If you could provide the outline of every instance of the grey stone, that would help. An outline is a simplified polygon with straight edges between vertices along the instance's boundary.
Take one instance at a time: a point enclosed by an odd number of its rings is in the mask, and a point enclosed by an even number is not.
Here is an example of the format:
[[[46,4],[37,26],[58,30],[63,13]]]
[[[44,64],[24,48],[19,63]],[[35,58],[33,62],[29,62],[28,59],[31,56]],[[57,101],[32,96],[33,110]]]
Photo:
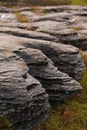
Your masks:
[[[56,32],[57,34],[57,31],[64,29],[68,28],[67,27],[66,23],[64,22],[58,21],[60,22],[49,20],[45,20],[47,21],[43,21],[32,23],[32,26],[37,26],[38,27],[36,31],[41,32],[42,32],[55,35]]]
[[[34,39],[39,39],[51,41],[59,41],[56,37],[49,35],[51,34],[46,34],[38,32],[38,33],[34,31],[31,31],[22,29],[14,28],[4,27],[0,27],[0,33],[5,33],[10,34],[21,37],[33,38]]]
[[[11,13],[12,11],[12,9],[11,8],[3,7],[5,6],[0,6],[0,13]]]
[[[0,22],[4,23],[8,23],[11,22],[9,23],[14,22],[12,23],[17,22],[16,15],[13,13],[0,13]]]
[[[79,48],[83,50],[87,50],[87,43],[86,30],[84,33],[84,30],[81,34],[80,32],[82,31],[78,31],[78,35],[69,36],[59,37],[58,38],[62,43],[66,44],[70,44]]]
[[[50,106],[48,102],[48,93],[50,101],[55,102],[63,100],[67,98],[71,98],[73,95],[77,94],[82,91],[82,86],[76,80],[81,79],[84,68],[84,62],[79,49],[86,51],[84,52],[86,55],[87,47],[87,29],[86,25],[87,21],[87,6],[68,6],[62,5],[64,6],[39,7],[35,8],[29,7],[18,8],[13,10],[13,9],[8,8],[0,6],[0,117],[7,117],[9,120],[9,125],[12,126],[14,130],[22,130],[33,129],[36,125],[40,123],[47,118],[49,114]],[[27,18],[26,22],[23,24],[21,20],[17,20],[17,12],[21,18]]]
[[[66,74],[61,72],[56,68],[58,67],[55,67],[52,61],[48,58],[47,57],[47,56],[43,54],[40,50],[28,48],[29,49],[22,49],[14,52],[17,54],[23,59],[30,69],[29,68],[29,73],[39,80],[42,84],[43,86],[46,90],[49,95],[50,102],[51,101],[59,101],[63,100],[67,98],[70,98],[75,94],[81,91],[82,89],[82,88],[78,82],[74,80]]]
[[[18,129],[25,130],[30,129],[34,127],[38,124],[40,123],[47,118],[49,114],[50,106],[48,102],[48,96],[46,93],[44,88],[42,88],[42,87],[39,81],[38,81],[34,78],[28,73],[28,68],[22,59],[16,55],[8,52],[4,50],[0,51],[0,117],[5,117],[7,118],[9,123],[9,127],[11,127],[15,130],[20,130]],[[0,129],[4,129],[2,128],[0,127]]]
[[[29,7],[21,7],[13,10],[15,11],[13,12],[18,12],[27,11],[31,11],[31,8]]]
[[[29,30],[29,28],[32,26],[29,26],[33,24],[25,23],[14,23],[16,24],[12,23],[0,23],[0,27],[6,27],[15,28],[19,28]]]
[[[72,77],[76,79],[80,79],[81,78],[84,67],[84,63],[81,55],[79,49],[70,45],[66,45],[59,43],[49,42],[42,40],[37,40],[29,39],[28,38],[29,42],[27,41],[24,43],[21,44],[24,45],[26,47],[33,48],[41,50],[54,62],[55,66],[57,66],[59,70],[70,75]]]
[[[61,71],[70,75],[70,76],[76,78],[74,79],[79,79],[81,78],[84,67],[84,63],[81,55],[79,49],[70,45],[66,45],[59,43],[57,43],[49,41],[33,39],[17,37],[13,36],[9,35],[11,36],[1,36],[0,39],[2,39],[0,45],[1,49],[2,48],[4,44],[5,48],[10,50],[11,51],[18,50],[20,48],[25,48],[23,47],[30,48],[38,49],[40,50],[51,59],[58,68]]]

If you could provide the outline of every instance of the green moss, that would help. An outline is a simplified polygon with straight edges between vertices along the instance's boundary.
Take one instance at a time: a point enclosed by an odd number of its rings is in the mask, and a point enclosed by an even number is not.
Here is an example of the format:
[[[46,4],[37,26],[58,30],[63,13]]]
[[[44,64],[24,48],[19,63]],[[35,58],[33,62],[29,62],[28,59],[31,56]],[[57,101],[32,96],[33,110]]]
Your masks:
[[[6,116],[0,116],[0,130],[12,130],[10,127],[9,118]]]

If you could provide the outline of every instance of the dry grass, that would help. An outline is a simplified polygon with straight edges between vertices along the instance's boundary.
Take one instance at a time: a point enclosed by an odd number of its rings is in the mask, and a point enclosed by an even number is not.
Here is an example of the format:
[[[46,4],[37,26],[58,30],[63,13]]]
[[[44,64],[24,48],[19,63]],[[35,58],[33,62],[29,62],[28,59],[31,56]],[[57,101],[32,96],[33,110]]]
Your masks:
[[[46,5],[44,6],[51,5],[60,5],[63,4],[61,5],[68,4],[72,1],[70,0],[37,0],[33,1],[35,0],[31,0],[29,1],[30,5]]]
[[[72,0],[72,5],[87,5],[87,0]]]
[[[72,30],[77,31],[81,30],[85,30],[85,28],[83,27],[71,27]]]
[[[13,6],[17,5],[15,6],[27,6],[25,5],[29,6],[27,5],[31,6],[29,5],[33,6],[32,5],[36,6],[37,5],[46,6],[50,5],[48,6],[57,5],[70,5],[68,4],[75,5],[87,5],[87,0],[12,0],[14,1],[8,0],[0,0],[0,4],[2,4],[7,6],[8,5]]]
[[[25,16],[21,15],[20,12],[16,12],[15,15],[16,13],[16,17],[19,22],[24,23],[28,23],[29,21],[29,19]]]
[[[23,5],[21,6],[25,5],[24,6],[29,5],[33,6],[31,5],[35,6],[37,5],[44,6],[50,5],[48,6],[55,5],[66,5],[71,3],[71,0],[15,0],[13,1],[7,0],[7,2],[4,0],[0,2],[2,4],[6,5],[6,4],[11,6],[11,5],[15,6],[13,5]]]

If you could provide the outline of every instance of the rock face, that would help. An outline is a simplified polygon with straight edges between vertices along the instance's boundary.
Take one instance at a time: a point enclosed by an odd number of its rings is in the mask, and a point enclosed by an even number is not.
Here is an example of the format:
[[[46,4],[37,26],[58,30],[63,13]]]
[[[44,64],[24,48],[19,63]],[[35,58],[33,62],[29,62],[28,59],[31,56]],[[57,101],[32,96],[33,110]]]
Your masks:
[[[1,36],[0,39],[4,39],[2,43],[7,43],[4,46],[9,49],[15,50],[19,47],[20,48],[26,47],[27,48],[32,48],[41,50],[46,55],[54,62],[55,66],[57,66],[59,70],[70,75],[71,76],[76,79],[80,79],[81,77],[84,66],[83,60],[80,53],[79,49],[70,45],[65,45],[61,43],[52,42],[44,40],[40,40],[27,38],[21,38],[20,36],[20,40],[18,37],[12,36]],[[11,39],[12,44],[9,42]]]
[[[47,118],[49,114],[50,108],[49,101],[56,102],[69,98],[78,93],[82,90],[82,86],[80,84],[77,80],[81,79],[82,74],[84,67],[84,62],[80,53],[80,51],[77,47],[82,48],[80,49],[86,50],[87,48],[86,46],[87,40],[86,36],[87,32],[86,21],[87,23],[86,7],[82,7],[78,6],[75,7],[71,6],[60,6],[56,7],[39,7],[39,13],[35,10],[29,7],[20,8],[15,10],[4,7],[0,7],[0,119],[6,117],[6,121],[8,118],[8,126],[15,130],[26,130],[34,128],[38,124]],[[27,23],[20,22],[27,17]],[[18,16],[22,19],[19,22]],[[3,129],[3,125],[0,129]]]
[[[76,79],[80,79],[82,75],[82,72],[84,67],[84,63],[80,53],[79,49],[70,45],[65,45],[60,43],[56,43],[43,41],[39,41],[30,39],[29,42],[27,42],[23,44],[25,47],[39,49],[45,53],[54,63],[56,67],[58,67],[59,70],[70,75],[72,77]]]
[[[79,83],[74,80],[66,74],[61,72],[54,66],[52,61],[45,55],[40,51],[36,49],[31,49],[32,48],[28,49],[22,49],[18,51],[14,52],[24,59],[25,63],[29,66],[30,70],[29,69],[30,74],[34,76],[36,78],[41,82],[43,86],[46,90],[49,95],[49,99],[52,101],[59,101],[65,99],[71,95],[71,96],[79,92],[82,88]]]
[[[39,39],[51,41],[58,41],[58,39],[53,36],[48,35],[50,34],[45,34],[38,32],[38,33],[33,31],[23,30],[25,29],[12,28],[0,27],[0,32],[3,33],[11,34],[17,36],[30,38]]]
[[[48,96],[45,91],[46,90],[42,88],[41,84],[28,73],[28,68],[24,63],[22,59],[16,55],[9,53],[5,51],[0,53],[0,116],[8,116],[9,126],[12,126],[15,130],[31,128],[48,117],[49,109],[50,111],[50,106],[48,102]],[[2,129],[1,127],[0,129]]]

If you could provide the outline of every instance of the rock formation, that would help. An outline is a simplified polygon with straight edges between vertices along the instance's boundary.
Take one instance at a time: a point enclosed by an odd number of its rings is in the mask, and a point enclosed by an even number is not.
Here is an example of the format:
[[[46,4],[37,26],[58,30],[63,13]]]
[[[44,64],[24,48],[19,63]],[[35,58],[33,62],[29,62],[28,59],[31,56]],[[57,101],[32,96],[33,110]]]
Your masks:
[[[28,73],[28,68],[21,58],[14,54],[7,52],[3,50],[4,51],[0,51],[0,117],[5,116],[8,120],[8,127],[11,127],[16,130],[23,129],[31,128],[35,126],[40,122],[44,120],[48,117],[49,109],[50,111],[50,106],[48,102],[48,96],[45,91],[45,89],[43,89],[41,84]],[[1,127],[0,129],[2,129]]]
[[[28,49],[22,49],[18,51],[15,51],[16,55],[17,54],[24,59],[25,62],[30,69],[29,71],[31,75],[32,75],[36,78],[42,83],[43,87],[45,87],[46,90],[49,95],[49,99],[52,101],[59,101],[65,99],[71,95],[72,96],[74,94],[78,93],[78,91],[82,89],[82,88],[79,83],[74,80],[66,74],[61,72],[54,66],[52,61],[45,55],[40,51],[36,49],[32,49],[30,48]]]
[[[2,45],[4,41],[5,44],[6,48],[13,49],[9,51],[13,51],[17,49],[18,47],[23,48],[23,47],[30,48],[38,49],[40,50],[46,55],[54,62],[55,66],[57,66],[59,70],[68,74],[74,78],[76,79],[80,79],[81,77],[84,65],[83,60],[80,53],[79,49],[70,45],[65,45],[61,43],[58,42],[58,43],[50,41],[42,40],[32,39],[28,38],[24,38],[20,37],[20,39],[17,35],[17,37],[9,35],[7,36],[1,36],[0,39],[4,39],[0,41],[3,41],[2,43]],[[8,41],[10,41],[11,39],[12,43]]]
[[[48,117],[50,109],[49,101],[56,102],[69,98],[78,93],[82,91],[82,87],[77,80],[81,79],[82,74],[84,67],[84,62],[81,55],[79,48],[86,50],[87,48],[87,37],[86,39],[87,31],[86,25],[87,19],[87,11],[86,7],[76,6],[77,7],[69,6],[59,6],[57,7],[40,7],[39,12],[30,7],[26,7],[18,9],[12,10],[14,9],[9,9],[5,7],[0,7],[0,120],[5,118],[6,121],[8,121],[8,127],[12,127],[13,130],[25,130],[34,128],[38,124],[43,121]],[[28,23],[21,23],[25,21],[24,20]],[[18,15],[20,18],[19,20]]]

